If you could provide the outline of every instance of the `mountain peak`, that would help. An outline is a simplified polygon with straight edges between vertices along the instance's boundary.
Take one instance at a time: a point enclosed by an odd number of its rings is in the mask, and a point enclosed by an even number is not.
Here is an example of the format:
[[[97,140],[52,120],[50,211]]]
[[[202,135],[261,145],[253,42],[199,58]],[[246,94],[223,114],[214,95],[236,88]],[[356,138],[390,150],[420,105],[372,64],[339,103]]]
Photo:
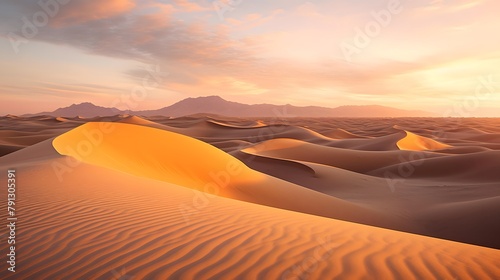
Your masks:
[[[175,104],[183,104],[187,106],[191,105],[198,106],[218,106],[216,105],[222,106],[226,104],[231,102],[228,101],[219,96],[213,95],[212,96],[192,97],[185,99],[181,100]]]
[[[74,103],[67,107],[64,108],[71,109],[89,109],[96,108],[100,107],[93,104],[94,103],[87,102],[83,102],[81,103],[77,103],[79,104]]]
[[[82,107],[99,107],[90,102],[83,102],[78,104],[75,103],[68,107],[71,107],[69,108]]]
[[[221,97],[217,95],[212,95],[210,96],[202,96],[193,98],[189,98],[187,99],[195,100],[212,101],[227,101]]]
[[[60,108],[52,112],[44,112],[34,115],[48,115],[58,117],[73,117],[80,116],[85,117],[106,116],[110,116],[119,114],[123,112],[115,108],[110,108],[98,106],[90,102],[85,102],[77,104],[73,104],[67,107]]]
[[[200,97],[203,98],[211,99],[226,100],[220,96],[216,95],[212,95],[210,96]]]

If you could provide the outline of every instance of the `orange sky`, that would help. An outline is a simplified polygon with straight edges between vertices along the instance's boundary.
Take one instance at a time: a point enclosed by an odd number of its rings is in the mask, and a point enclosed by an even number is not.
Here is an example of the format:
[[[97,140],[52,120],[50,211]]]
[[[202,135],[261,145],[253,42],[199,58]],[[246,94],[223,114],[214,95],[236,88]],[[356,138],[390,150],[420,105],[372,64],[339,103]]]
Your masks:
[[[42,0],[39,5],[37,0],[21,0],[0,3],[0,91],[2,95],[0,115],[40,112],[87,101],[106,107],[116,105],[122,109],[153,109],[164,107],[184,98],[209,95],[219,95],[228,100],[252,104],[262,103],[329,106],[377,104],[408,109],[418,109],[458,116],[500,116],[500,35],[499,1],[491,0],[462,1],[440,0],[398,1],[308,1],[288,0],[266,1],[233,0],[199,1],[190,0],[156,1],[112,0],[108,1],[60,0]]]

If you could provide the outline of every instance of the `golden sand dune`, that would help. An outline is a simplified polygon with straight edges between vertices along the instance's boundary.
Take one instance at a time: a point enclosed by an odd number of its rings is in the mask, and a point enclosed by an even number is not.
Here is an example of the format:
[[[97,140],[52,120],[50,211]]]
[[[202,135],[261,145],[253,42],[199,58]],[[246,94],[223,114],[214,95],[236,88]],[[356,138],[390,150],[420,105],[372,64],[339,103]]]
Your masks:
[[[164,182],[136,176],[87,163],[80,163],[60,178],[52,167],[67,164],[67,158],[47,149],[48,141],[29,148],[24,154],[39,153],[44,160],[30,163],[25,161],[17,172],[23,180],[23,187],[18,189],[19,204],[23,205],[18,217],[23,223],[18,232],[19,267],[15,275],[5,270],[0,271],[0,278],[6,279],[259,279],[494,279],[500,272],[499,260],[500,254],[497,250],[371,227],[288,211],[195,192],[186,188]],[[21,159],[21,151],[0,159],[2,169]],[[1,242],[0,249],[5,252],[7,242]],[[0,218],[5,219],[5,211],[0,213]],[[6,195],[3,187],[0,195]]]
[[[253,170],[234,157],[212,146],[190,137],[168,131],[135,125],[103,122],[104,123],[88,123],[58,137],[53,140],[54,148],[60,153],[91,164],[121,171],[137,176],[159,180],[213,194],[290,210],[347,220],[390,227],[394,224],[397,217],[371,209],[303,188],[299,186]]]
[[[60,154],[71,156],[89,163],[120,170],[131,174],[161,180],[188,187],[202,190],[205,184],[213,180],[210,173],[214,171],[224,171],[229,169],[239,176],[233,176],[232,183],[237,183],[241,181],[251,181],[253,175],[256,181],[262,180],[258,174],[249,174],[250,170],[243,165],[240,161],[221,151],[196,139],[179,134],[153,128],[117,123],[87,123],[54,139],[53,144],[55,148]],[[211,160],[209,165],[205,160],[199,160],[200,157]]]
[[[406,133],[406,137],[403,138],[397,142],[397,146],[402,150],[418,151],[429,150],[437,150],[444,149],[452,147],[451,146],[439,142],[432,139],[417,135],[413,133],[408,131],[403,131]]]
[[[137,116],[133,116],[123,115],[121,120],[117,121],[121,123],[126,123],[139,125],[150,126],[155,126],[159,125],[158,123],[151,121],[145,119]]]

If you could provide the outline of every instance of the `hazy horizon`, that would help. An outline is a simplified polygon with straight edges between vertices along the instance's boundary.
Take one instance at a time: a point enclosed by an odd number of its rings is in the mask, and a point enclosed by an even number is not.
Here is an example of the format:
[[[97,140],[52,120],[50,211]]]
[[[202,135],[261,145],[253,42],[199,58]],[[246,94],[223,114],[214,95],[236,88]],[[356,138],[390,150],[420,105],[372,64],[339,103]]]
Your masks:
[[[431,118],[448,117],[466,117],[479,118],[483,117],[490,118],[499,118],[500,116],[495,115],[496,111],[486,112],[485,114],[476,116],[467,116],[453,115],[454,112],[451,110],[443,112],[435,112],[417,109],[413,110],[404,109],[376,104],[369,104],[365,105],[343,105],[334,107],[320,106],[321,105],[313,107],[329,108],[334,109],[344,107],[378,107],[378,106],[406,111],[409,112],[416,111],[414,112],[430,113],[427,117]],[[61,107],[54,107],[43,111],[31,112],[27,112],[16,114],[9,113],[5,114],[0,114],[0,116],[15,115],[19,116],[26,115],[33,115],[43,113],[50,113],[60,109],[69,108],[73,106],[78,106],[84,104],[91,104],[97,107],[115,109],[119,109],[115,107],[110,107],[106,104],[100,104],[90,101],[67,104]],[[158,104],[157,107],[141,110],[132,110],[126,109],[124,110],[120,109],[118,110],[135,112],[142,111],[154,111],[168,107],[189,99],[190,98],[192,99],[216,97],[222,98],[225,101],[234,102],[217,95],[208,96],[188,97],[184,99],[178,100],[170,104]],[[262,105],[283,106],[288,105],[296,107],[308,107],[308,105],[301,106],[297,106],[293,104],[275,104],[263,102],[259,103],[249,104],[237,102],[237,103],[247,105]],[[199,112],[204,113],[210,114],[209,112]],[[378,116],[384,118],[387,116]],[[415,116],[420,118],[423,116]],[[110,103],[114,105],[114,102]]]
[[[218,95],[208,95],[210,96],[205,96],[189,97],[179,100],[173,102],[169,104],[158,104],[157,107],[141,110],[130,110],[133,111],[139,111],[156,110],[173,105],[186,100],[190,99],[196,99],[200,98],[202,99],[214,97],[218,97],[225,101],[230,102],[235,102],[240,104],[249,105],[264,105],[283,106],[288,105],[298,107],[308,107],[312,105],[308,105],[298,106],[294,104],[285,103],[281,104],[264,102],[258,103],[254,103],[250,104],[238,102],[226,99]],[[98,107],[117,109],[119,108],[107,106],[110,104],[100,104],[90,101],[82,101],[84,102],[79,102],[65,105],[61,107],[55,107],[48,110],[42,111],[45,112],[50,112],[54,111],[58,109],[66,108],[77,105],[87,104],[91,104]],[[313,107],[331,108],[346,107],[354,106],[352,107],[365,106],[380,106],[390,108],[399,109],[401,108],[380,105],[378,104],[368,104],[366,105],[347,105],[335,106],[331,107],[318,105]],[[24,114],[36,114],[41,112],[25,112]],[[417,111],[421,111],[425,112],[434,113],[433,112],[422,110],[414,110]],[[110,103],[113,104],[114,102]]]
[[[500,38],[494,35],[500,26],[497,14],[500,4],[492,0],[460,1],[429,0],[409,1],[372,1],[361,3],[345,3],[338,1],[276,1],[261,3],[246,1],[191,1],[187,0],[159,1],[114,0],[105,2],[74,0],[23,0],[0,4],[0,54],[2,66],[0,88],[3,100],[0,115],[37,113],[84,102],[91,102],[100,106],[134,110],[150,110],[170,105],[186,98],[217,95],[227,100],[247,104],[291,104],[297,106],[336,107],[346,105],[379,105],[408,110],[419,110],[459,117],[500,116],[499,71],[496,66],[500,60]]]

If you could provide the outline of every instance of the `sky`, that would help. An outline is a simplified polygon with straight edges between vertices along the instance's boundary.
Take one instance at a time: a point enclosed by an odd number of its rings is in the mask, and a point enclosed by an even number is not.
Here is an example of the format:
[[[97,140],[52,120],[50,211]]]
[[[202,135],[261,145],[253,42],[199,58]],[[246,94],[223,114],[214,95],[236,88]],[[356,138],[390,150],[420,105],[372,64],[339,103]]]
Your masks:
[[[91,102],[101,106],[135,110],[158,109],[189,97],[219,95],[227,100],[251,104],[269,103],[334,107],[345,105],[381,105],[407,109],[419,109],[450,116],[500,116],[500,0],[353,0],[349,1],[331,0],[304,1],[294,0],[255,1],[245,0],[106,0],[8,0],[0,2],[0,115],[49,111],[76,103]]]

